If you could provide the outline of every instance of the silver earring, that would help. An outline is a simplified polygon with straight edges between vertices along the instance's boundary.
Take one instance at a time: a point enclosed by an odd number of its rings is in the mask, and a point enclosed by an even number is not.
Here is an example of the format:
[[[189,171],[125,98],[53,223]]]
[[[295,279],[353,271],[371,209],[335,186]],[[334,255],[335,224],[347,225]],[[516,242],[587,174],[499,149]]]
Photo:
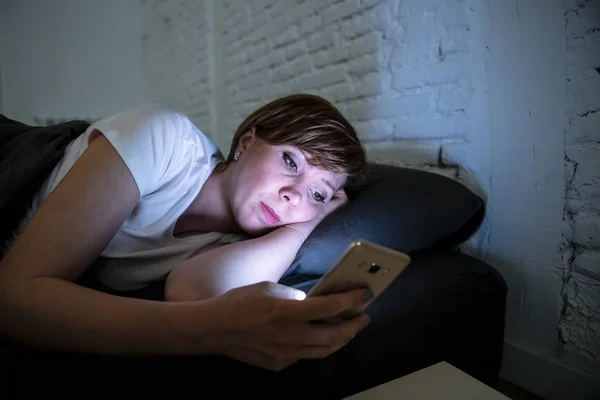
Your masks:
[[[234,161],[238,161],[238,160],[240,156],[240,152],[235,152],[233,159]]]

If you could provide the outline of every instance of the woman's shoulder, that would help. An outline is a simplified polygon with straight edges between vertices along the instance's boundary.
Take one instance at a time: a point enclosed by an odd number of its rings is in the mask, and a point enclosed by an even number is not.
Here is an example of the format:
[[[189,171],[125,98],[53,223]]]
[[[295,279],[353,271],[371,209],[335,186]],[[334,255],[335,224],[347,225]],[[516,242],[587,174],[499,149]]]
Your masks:
[[[206,135],[183,113],[173,108],[157,102],[153,102],[136,106],[119,112],[95,122],[90,128],[99,130],[104,134],[125,162],[136,179],[140,187],[140,193],[144,193],[154,190],[167,179],[186,173],[203,165],[209,165],[211,158],[218,150]]]
[[[111,128],[118,128],[124,131],[132,131],[140,127],[151,127],[153,126],[165,128],[171,128],[178,125],[191,123],[190,119],[184,114],[173,108],[160,103],[151,102],[128,108],[112,114],[93,123],[92,126],[98,127],[107,126]]]
[[[95,122],[92,126],[109,135],[113,131],[115,136],[129,136],[131,141],[140,142],[152,141],[157,143],[166,150],[170,148],[181,148],[181,146],[192,142],[203,148],[209,153],[213,153],[216,147],[212,141],[187,115],[175,108],[158,102],[149,102],[121,111]]]

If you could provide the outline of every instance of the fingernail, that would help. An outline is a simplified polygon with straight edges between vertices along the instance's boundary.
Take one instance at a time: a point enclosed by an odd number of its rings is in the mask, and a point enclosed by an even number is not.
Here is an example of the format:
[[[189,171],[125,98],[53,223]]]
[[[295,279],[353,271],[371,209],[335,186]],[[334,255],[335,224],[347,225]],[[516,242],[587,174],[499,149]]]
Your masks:
[[[364,327],[365,325],[365,327],[369,325],[371,321],[371,319],[367,314],[366,319]]]
[[[369,289],[368,289],[364,292],[363,296],[363,300],[365,303],[370,301],[374,296],[373,292]]]

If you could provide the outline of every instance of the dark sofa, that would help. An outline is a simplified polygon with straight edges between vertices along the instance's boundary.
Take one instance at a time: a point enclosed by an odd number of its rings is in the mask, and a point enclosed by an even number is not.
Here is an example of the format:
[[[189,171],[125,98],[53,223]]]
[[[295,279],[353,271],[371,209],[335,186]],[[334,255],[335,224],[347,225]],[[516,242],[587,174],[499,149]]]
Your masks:
[[[281,282],[308,291],[352,240],[365,239],[411,254],[412,263],[367,311],[372,319],[371,324],[340,351],[323,360],[304,360],[280,372],[269,372],[218,356],[188,357],[109,357],[38,350],[7,341],[1,346],[0,398],[24,398],[29,395],[57,393],[74,395],[79,398],[100,398],[128,394],[138,398],[198,396],[209,398],[258,395],[262,398],[341,398],[444,360],[491,386],[497,381],[502,358],[507,285],[491,265],[457,251],[457,245],[471,236],[479,226],[484,216],[483,201],[459,183],[437,174],[403,168],[370,164],[366,179],[348,188],[350,205],[327,218],[307,240]],[[163,296],[164,280],[140,290],[117,295],[161,300]],[[79,283],[109,292],[91,277],[85,275]],[[68,141],[57,141],[54,136],[52,161]],[[66,132],[71,138],[73,125],[65,124]],[[40,140],[37,134],[27,140]],[[54,135],[60,135],[60,129],[54,129]]]

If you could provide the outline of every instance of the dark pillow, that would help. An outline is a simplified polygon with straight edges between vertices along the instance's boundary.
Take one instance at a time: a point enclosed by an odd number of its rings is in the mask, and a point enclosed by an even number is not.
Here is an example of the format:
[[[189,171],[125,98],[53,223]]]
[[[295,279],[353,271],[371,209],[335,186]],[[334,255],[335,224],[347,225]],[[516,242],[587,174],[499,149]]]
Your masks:
[[[484,201],[461,183],[437,173],[413,169],[376,164],[368,164],[366,177],[362,183],[351,185],[347,190],[350,201],[348,205],[328,216],[306,240],[283,278],[288,278],[292,275],[322,275],[334,264],[345,249],[353,241],[359,239],[368,240],[408,254],[435,246],[445,245],[450,246],[455,245],[467,239],[476,231],[484,216]]]

